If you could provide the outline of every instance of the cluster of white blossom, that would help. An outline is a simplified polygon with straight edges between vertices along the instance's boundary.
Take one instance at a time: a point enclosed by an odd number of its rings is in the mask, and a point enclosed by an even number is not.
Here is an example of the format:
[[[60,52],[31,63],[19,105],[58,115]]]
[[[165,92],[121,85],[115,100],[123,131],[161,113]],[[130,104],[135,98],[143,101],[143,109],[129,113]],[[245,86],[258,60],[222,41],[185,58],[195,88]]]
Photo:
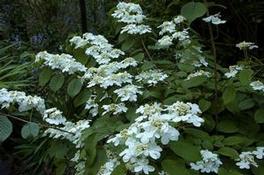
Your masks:
[[[257,147],[256,150],[252,151],[241,152],[241,155],[240,153],[238,160],[237,158],[237,162],[236,165],[239,166],[240,169],[250,169],[250,165],[252,165],[256,167],[258,167],[258,165],[255,160],[255,157],[260,160],[264,158],[264,147]]]
[[[157,69],[153,70],[151,70],[142,72],[134,78],[139,82],[143,82],[141,83],[148,84],[150,86],[154,86],[160,81],[164,81],[168,76],[168,75]]]
[[[222,20],[220,19],[221,17],[220,13],[219,13],[212,15],[202,19],[204,21],[208,23],[213,23],[211,24],[217,25],[226,23],[226,20]]]
[[[261,81],[257,80],[258,81],[254,81],[250,83],[250,85],[253,89],[254,90],[264,92],[264,85]]]
[[[186,80],[190,80],[190,79],[195,77],[200,76],[210,77],[211,75],[211,73],[207,71],[201,70],[199,70],[195,72],[188,75],[186,79]]]
[[[75,154],[73,158],[72,157],[71,161],[76,163],[75,167],[74,165],[75,171],[75,175],[81,175],[85,174],[85,164],[86,158],[83,160],[80,159],[80,150],[78,150]]]
[[[45,110],[43,116],[43,121],[44,119],[47,123],[56,125],[65,124],[66,120],[66,118],[62,115],[62,111],[61,111],[56,108],[52,108]]]
[[[244,41],[242,42],[241,42],[237,44],[236,43],[236,47],[240,49],[241,50],[249,49],[250,50],[257,48],[259,47],[254,43],[252,42],[248,42]]]
[[[97,174],[98,175],[111,175],[111,174],[114,170],[120,163],[116,158],[112,159],[109,159],[100,169]]]
[[[219,168],[222,164],[221,160],[219,159],[217,154],[212,153],[211,151],[205,150],[201,150],[200,153],[202,157],[202,160],[198,161],[194,163],[190,163],[191,169],[193,169],[202,173],[212,173],[210,172],[218,173]]]
[[[178,30],[177,29],[180,25],[182,23],[186,20],[183,16],[178,16],[171,21],[166,21],[161,24],[161,25],[157,27],[162,29],[161,30],[159,33],[160,36],[162,36],[162,38],[158,40],[158,46],[163,47],[168,47],[172,45],[174,40],[180,41],[180,42],[182,45],[186,45],[190,43],[190,38],[189,34],[188,29]]]
[[[155,103],[151,105],[147,104],[139,107],[136,111],[139,115],[139,116],[135,121],[129,128],[123,130],[112,138],[108,139],[108,143],[113,143],[115,147],[121,145],[123,149],[119,155],[127,166],[131,171],[137,173],[142,172],[145,174],[149,174],[149,172],[152,172],[156,169],[151,165],[149,163],[149,158],[156,160],[160,158],[162,150],[162,146],[158,145],[159,141],[164,145],[168,144],[171,141],[177,141],[180,134],[178,130],[171,125],[174,123],[183,122],[190,123],[198,127],[205,121],[197,115],[201,112],[198,105],[190,103],[177,102],[168,106],[162,106],[161,104]]]
[[[147,16],[143,15],[143,12],[139,4],[129,3],[123,2],[119,2],[117,6],[116,5],[116,9],[112,15],[114,18],[118,19],[118,22],[126,23],[127,25],[123,27],[122,28],[121,33],[136,34],[142,35],[143,34],[151,32],[151,28],[147,25],[142,24],[144,20],[146,17]]]
[[[142,94],[143,92],[139,90],[141,87],[136,85],[130,84],[129,84],[125,86],[115,90],[114,93],[116,93],[118,97],[119,97],[122,102],[127,101],[134,102],[132,101],[137,101],[137,94]]]
[[[72,55],[66,54],[60,54],[62,55],[56,54],[51,54],[46,51],[42,51],[44,52],[39,52],[36,56],[36,60],[34,61],[38,62],[42,60],[44,60],[44,65],[48,66],[52,69],[58,69],[62,71],[62,72],[66,72],[70,74],[73,74],[77,72],[86,72],[87,68],[83,65],[75,60]]]
[[[98,114],[98,110],[99,106],[95,101],[97,96],[95,95],[91,95],[89,99],[87,101],[85,107],[86,110],[89,110],[89,113],[94,117]]]
[[[125,105],[124,103],[118,103],[120,104],[115,104],[103,105],[102,107],[105,111],[101,114],[103,115],[107,114],[105,113],[113,112],[114,115],[121,113],[125,113],[128,109]]]
[[[243,70],[243,66],[239,65],[232,65],[234,66],[229,66],[229,72],[226,72],[225,75],[227,78],[234,78],[239,71]]]
[[[17,103],[19,112],[22,112],[30,110],[34,108],[35,109],[40,113],[43,114],[46,108],[44,99],[41,98],[37,96],[26,95],[26,93],[25,92],[17,91],[8,91],[7,89],[3,88],[1,89],[0,90],[0,104],[1,108],[9,108],[10,106],[11,105]]]

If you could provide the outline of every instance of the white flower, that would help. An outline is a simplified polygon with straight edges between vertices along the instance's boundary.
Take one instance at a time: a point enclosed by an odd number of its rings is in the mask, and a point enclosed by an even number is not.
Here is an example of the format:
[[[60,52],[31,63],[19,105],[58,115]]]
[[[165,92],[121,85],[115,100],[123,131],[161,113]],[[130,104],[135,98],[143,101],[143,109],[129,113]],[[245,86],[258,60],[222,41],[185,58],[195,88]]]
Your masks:
[[[257,80],[259,81],[254,81],[250,83],[250,85],[253,89],[254,90],[259,91],[263,91],[264,93],[264,85],[261,81]]]
[[[62,112],[60,111],[56,108],[51,108],[46,110],[45,109],[43,116],[43,118],[47,123],[57,125],[61,124],[65,124],[66,120],[66,119],[63,115],[62,117]]]
[[[190,38],[189,34],[188,29],[184,29],[183,31],[177,31],[172,34],[173,39],[176,39],[180,41],[185,41],[189,39]]]
[[[111,174],[114,170],[120,163],[117,159],[111,159],[107,161],[100,169],[97,174],[98,175],[111,175]]]
[[[243,70],[243,66],[237,65],[232,65],[234,66],[229,66],[229,72],[226,72],[225,75],[227,78],[235,77],[238,72],[242,70]]]
[[[211,75],[211,73],[203,70],[198,70],[200,71],[197,71],[188,75],[186,79],[186,80],[190,80],[192,78],[200,76],[204,76],[209,78]]]
[[[244,41],[242,42],[241,42],[237,44],[236,43],[236,47],[240,49],[241,50],[247,49],[251,50],[259,47],[254,43],[252,42],[248,42]]]
[[[97,115],[98,113],[98,109],[99,105],[95,102],[96,98],[96,95],[91,95],[91,96],[86,103],[85,109],[89,110],[89,112],[93,117]]]
[[[171,21],[167,21],[163,22],[160,26],[157,27],[162,29],[161,30],[159,33],[159,35],[162,35],[166,33],[173,33],[177,30],[175,29],[176,27],[175,23],[174,23]]]
[[[143,72],[142,72],[134,78],[139,82],[142,82],[148,84],[149,86],[153,86],[156,85],[159,81],[163,81],[168,77],[167,74],[164,73],[157,69],[155,70],[151,70]]]
[[[75,60],[72,55],[66,54],[60,54],[62,55],[56,54],[52,54],[48,53],[45,51],[41,52],[39,52],[36,56],[36,60],[34,61],[38,62],[42,60],[44,60],[44,65],[48,66],[52,69],[59,69],[63,72],[67,72],[69,74],[73,74],[77,72],[86,72],[87,68],[83,65]]]
[[[146,33],[150,33],[151,32],[151,28],[147,25],[141,24],[140,25],[136,24],[129,24],[123,27],[122,28],[121,33],[120,31],[121,35],[123,33],[133,34],[137,34],[141,35]]]
[[[197,171],[201,171],[203,173],[212,173],[210,172],[218,173],[219,168],[222,164],[221,160],[219,159],[217,154],[215,154],[207,150],[202,150],[200,151],[202,158],[202,160],[194,163],[190,163],[191,169],[193,169]]]
[[[192,65],[196,66],[194,67],[199,67],[203,66],[207,67],[208,66],[208,62],[206,61],[204,57],[200,57],[198,61],[194,61]]]
[[[243,152],[239,155],[239,159],[237,159],[238,163],[237,161],[236,165],[239,166],[240,169],[250,169],[250,165],[252,165],[256,167],[258,167],[258,166],[254,159],[254,154],[252,152],[246,151],[248,152]]]
[[[142,88],[139,86],[135,86],[137,85],[129,84],[131,85],[127,85],[121,88],[115,90],[114,93],[116,93],[122,102],[123,101],[137,101],[137,94],[142,94],[143,92],[138,89]]]
[[[175,18],[173,20],[174,23],[177,24],[184,23],[182,22],[186,21],[186,18],[183,16],[180,15]]]
[[[109,112],[113,112],[114,115],[121,113],[125,113],[128,109],[125,105],[124,103],[121,103],[117,104],[103,105],[102,107],[105,111],[101,114],[104,115]]]
[[[172,40],[173,42],[173,38],[167,35],[166,35],[164,36],[160,39],[158,41],[158,45],[160,46],[167,47],[173,44]]]
[[[218,13],[213,15],[212,15],[205,18],[203,18],[203,21],[214,24],[215,25],[223,24],[227,22],[224,20],[219,19],[221,18],[221,17],[220,13]]]
[[[149,172],[154,172],[155,168],[153,166],[149,165],[149,161],[146,159],[140,159],[142,160],[137,160],[133,166],[134,167],[133,171],[137,173],[139,172],[143,172],[145,174],[149,174]]]
[[[135,23],[139,24],[143,22],[143,21],[146,17],[143,14],[143,12],[140,6],[140,5],[132,3],[121,2],[120,1],[116,7],[117,8],[112,15],[114,18],[118,19],[119,22],[128,23],[128,24]]]
[[[264,147],[259,147],[255,148],[258,150],[252,152],[256,157],[258,159],[263,159],[264,157]]]

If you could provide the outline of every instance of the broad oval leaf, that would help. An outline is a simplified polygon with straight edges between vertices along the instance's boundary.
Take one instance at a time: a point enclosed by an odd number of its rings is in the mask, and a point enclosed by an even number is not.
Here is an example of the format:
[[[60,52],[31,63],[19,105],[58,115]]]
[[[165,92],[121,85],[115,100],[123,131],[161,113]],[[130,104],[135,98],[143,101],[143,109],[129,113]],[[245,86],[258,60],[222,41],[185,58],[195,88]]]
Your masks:
[[[177,155],[183,158],[184,160],[189,161],[197,161],[201,159],[200,152],[200,151],[199,147],[195,146],[190,143],[182,141],[176,141],[178,142],[173,142],[169,143],[169,146],[172,151]]]
[[[207,12],[207,8],[203,3],[199,2],[190,2],[186,4],[182,7],[181,11],[181,15],[185,17],[189,22],[190,23],[191,23],[196,19],[202,16]]]
[[[256,111],[254,117],[255,117],[255,121],[258,123],[264,123],[264,109],[260,109]]]
[[[69,96],[73,97],[77,95],[80,91],[82,87],[82,82],[78,79],[74,78],[76,79],[72,79],[68,85],[67,92]]]
[[[13,128],[11,121],[5,116],[0,115],[0,143],[4,141],[11,135]]]
[[[36,137],[39,133],[39,125],[33,122],[31,122],[26,124],[22,127],[21,132],[21,136],[25,139],[33,137]]]
[[[49,81],[53,73],[53,71],[52,70],[48,68],[45,68],[40,72],[39,77],[39,85],[41,86],[45,86]]]
[[[233,159],[235,159],[239,157],[239,156],[238,152],[234,149],[229,147],[223,147],[221,148],[217,151],[219,154],[232,158]]]
[[[49,87],[50,87],[52,91],[56,92],[57,91],[63,86],[64,80],[64,76],[62,74],[58,74],[54,76],[53,76],[51,80],[50,79]]]

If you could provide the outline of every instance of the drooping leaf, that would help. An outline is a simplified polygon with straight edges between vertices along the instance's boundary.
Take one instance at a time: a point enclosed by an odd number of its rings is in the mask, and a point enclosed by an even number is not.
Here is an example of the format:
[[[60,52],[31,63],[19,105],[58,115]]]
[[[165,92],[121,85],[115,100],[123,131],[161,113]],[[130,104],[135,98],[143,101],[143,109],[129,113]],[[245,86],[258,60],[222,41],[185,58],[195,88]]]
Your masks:
[[[13,128],[11,121],[5,116],[1,115],[0,116],[0,143],[4,141],[11,135]]]
[[[36,137],[39,133],[39,125],[35,123],[31,122],[26,124],[22,127],[21,132],[21,136],[25,139],[32,137]]]
[[[64,82],[64,76],[62,74],[58,74],[54,76],[53,76],[51,80],[50,79],[49,87],[50,87],[52,91],[56,92],[57,91],[63,86]]]
[[[72,97],[76,96],[80,91],[82,87],[82,82],[78,79],[72,79],[68,85],[67,90],[68,95]]]
[[[45,68],[40,72],[39,77],[39,85],[41,86],[45,86],[49,81],[53,73],[53,71],[52,70],[48,68]]]
[[[202,16],[207,12],[207,8],[203,3],[199,2],[190,2],[186,4],[182,7],[181,11],[181,15],[185,17],[189,22],[190,23],[191,23],[196,19]]]
[[[255,113],[254,118],[255,116],[255,121],[258,123],[264,123],[264,109],[258,109]]]

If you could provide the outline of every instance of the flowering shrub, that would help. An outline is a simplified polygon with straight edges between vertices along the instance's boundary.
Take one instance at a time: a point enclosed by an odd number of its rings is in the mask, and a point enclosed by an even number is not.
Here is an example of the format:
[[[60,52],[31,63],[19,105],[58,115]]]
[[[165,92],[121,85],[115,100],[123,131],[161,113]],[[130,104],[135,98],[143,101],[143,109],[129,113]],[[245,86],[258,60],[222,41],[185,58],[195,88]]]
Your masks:
[[[50,126],[44,130],[42,136],[52,138],[70,146],[63,150],[64,157],[58,161],[57,168],[65,167],[68,160],[74,163],[75,169],[75,174],[93,174],[104,175],[139,174],[180,175],[212,173],[223,175],[230,174],[254,174],[259,175],[263,173],[263,165],[264,147],[262,129],[264,121],[263,110],[264,100],[263,96],[264,84],[254,76],[254,71],[251,67],[248,51],[258,47],[252,42],[243,42],[235,45],[245,52],[245,60],[236,65],[232,65],[227,69],[217,64],[216,55],[212,55],[203,47],[197,35],[188,27],[195,17],[186,16],[184,12],[190,7],[189,3],[182,9],[182,14],[155,26],[145,24],[148,20],[139,4],[120,2],[117,6],[112,15],[122,26],[118,30],[119,39],[114,47],[104,36],[86,33],[81,36],[75,36],[69,40],[69,44],[66,48],[67,54],[54,54],[44,51],[36,54],[36,65],[42,70],[39,76],[39,86],[46,90],[45,99],[40,97],[27,95],[23,92],[13,91],[5,89],[0,89],[0,104],[3,109],[8,109],[12,112],[17,105],[19,112],[35,110],[41,115],[44,122]],[[220,19],[220,13],[205,17],[201,22],[209,23],[210,29],[216,25],[223,25],[226,21]],[[207,8],[201,3],[193,3],[192,6],[202,7],[195,18],[201,17],[207,12]]]

